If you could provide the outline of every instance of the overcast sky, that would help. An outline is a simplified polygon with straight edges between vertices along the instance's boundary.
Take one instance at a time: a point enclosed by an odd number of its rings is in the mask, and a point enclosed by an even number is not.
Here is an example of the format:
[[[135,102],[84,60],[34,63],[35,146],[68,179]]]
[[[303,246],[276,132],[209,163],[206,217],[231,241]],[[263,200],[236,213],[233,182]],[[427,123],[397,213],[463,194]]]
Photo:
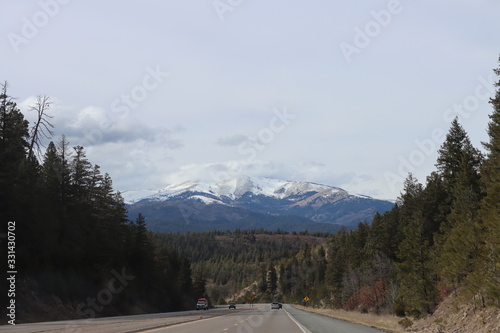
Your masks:
[[[349,191],[379,198],[395,199],[401,193],[403,180],[411,170],[422,183],[435,168],[436,152],[443,141],[452,119],[457,115],[476,148],[487,139],[486,128],[492,108],[488,101],[493,95],[493,68],[497,68],[500,51],[500,2],[496,0],[400,1],[254,0],[74,1],[62,0],[16,1],[1,1],[0,81],[9,81],[9,90],[23,112],[34,102],[36,95],[49,95],[54,102],[50,112],[56,133],[54,142],[64,133],[72,146],[83,145],[91,162],[110,174],[117,190],[161,188],[169,184],[187,180],[213,181],[236,175],[264,176],[290,180],[309,181],[341,187]]]

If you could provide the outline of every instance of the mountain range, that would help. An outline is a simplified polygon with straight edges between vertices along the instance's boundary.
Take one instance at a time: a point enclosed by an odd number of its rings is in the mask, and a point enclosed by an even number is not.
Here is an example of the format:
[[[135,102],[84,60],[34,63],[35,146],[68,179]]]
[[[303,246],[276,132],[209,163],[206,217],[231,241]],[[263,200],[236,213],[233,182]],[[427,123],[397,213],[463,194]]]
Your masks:
[[[122,193],[129,213],[129,218],[134,219],[140,212],[145,218],[149,229],[170,232],[247,229],[258,229],[296,231],[317,231],[334,232],[343,226],[349,229],[355,228],[359,222],[371,221],[376,212],[383,213],[393,207],[394,202],[376,199],[364,195],[352,194],[340,188],[308,182],[288,181],[269,178],[237,177],[212,183],[192,181],[170,185],[160,190],[126,191]]]

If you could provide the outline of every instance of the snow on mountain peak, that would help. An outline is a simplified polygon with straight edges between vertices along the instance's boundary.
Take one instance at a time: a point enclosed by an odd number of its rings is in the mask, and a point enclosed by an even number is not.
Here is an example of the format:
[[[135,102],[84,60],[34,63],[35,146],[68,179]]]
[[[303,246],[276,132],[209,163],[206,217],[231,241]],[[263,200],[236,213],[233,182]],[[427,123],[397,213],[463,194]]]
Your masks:
[[[210,184],[197,181],[190,181],[169,185],[163,189],[155,191],[151,190],[145,191],[127,191],[122,193],[126,203],[131,204],[146,199],[152,201],[161,201],[187,192],[198,193],[206,193],[220,198],[225,197],[232,199],[237,199],[250,192],[254,195],[262,195],[281,199],[290,196],[300,195],[309,192],[323,192],[325,195],[345,190],[329,186],[306,182],[288,181],[280,180],[272,178],[262,178],[243,176],[240,177],[230,178],[219,181],[214,184]]]
[[[215,193],[218,195],[225,196],[229,197],[233,199],[241,196],[248,192],[253,192],[255,188],[254,184],[249,177],[240,177],[236,178],[232,178],[223,180],[218,182],[215,186]]]
[[[336,192],[343,191],[341,189],[329,186],[312,183],[306,182],[288,182],[275,189],[275,195],[281,198],[290,196],[303,194],[309,192]]]

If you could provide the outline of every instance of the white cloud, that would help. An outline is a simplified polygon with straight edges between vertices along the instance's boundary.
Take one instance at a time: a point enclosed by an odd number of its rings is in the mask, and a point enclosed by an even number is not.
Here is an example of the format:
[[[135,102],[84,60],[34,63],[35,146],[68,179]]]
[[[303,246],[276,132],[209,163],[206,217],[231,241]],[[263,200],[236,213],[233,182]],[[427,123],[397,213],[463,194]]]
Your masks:
[[[222,137],[219,137],[216,142],[218,145],[225,146],[236,146],[244,142],[249,140],[249,137],[244,135],[238,134],[234,134],[234,135]]]
[[[170,149],[177,149],[183,146],[182,140],[177,136],[186,130],[181,126],[175,126],[172,128],[157,126],[153,127],[146,124],[132,115],[117,116],[103,108],[95,106],[87,106],[81,109],[65,105],[60,101],[52,99],[54,103],[46,113],[53,117],[49,120],[54,126],[56,137],[64,134],[73,145],[82,145],[85,147],[103,145],[107,143],[122,143],[138,141],[144,141],[153,144],[157,144]],[[32,123],[35,119],[35,113],[28,111],[30,106],[34,105],[37,97],[31,96],[21,102],[19,107],[27,119]]]
[[[233,160],[224,162],[212,163],[183,165],[162,178],[162,186],[194,180],[210,183],[215,183],[224,179],[242,176],[261,177],[269,177],[283,180],[315,182],[321,184],[337,186],[343,185],[345,189],[358,193],[358,189],[365,190],[364,194],[380,194],[378,193],[366,193],[367,187],[360,186],[360,184],[369,180],[373,181],[369,175],[358,175],[351,173],[337,174],[329,170],[327,166],[321,163],[311,162],[287,163],[277,162],[259,161]]]

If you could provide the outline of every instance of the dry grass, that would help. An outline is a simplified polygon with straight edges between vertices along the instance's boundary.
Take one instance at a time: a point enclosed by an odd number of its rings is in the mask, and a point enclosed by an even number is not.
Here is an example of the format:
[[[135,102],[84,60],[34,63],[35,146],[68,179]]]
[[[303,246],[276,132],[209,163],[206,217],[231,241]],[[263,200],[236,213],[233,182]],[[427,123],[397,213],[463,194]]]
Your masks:
[[[442,332],[445,333],[449,332],[458,333],[500,333],[500,309],[495,307],[488,307],[484,308],[472,303],[465,304],[456,299],[454,296],[449,296],[442,302],[436,310],[433,315],[428,316],[416,322],[411,328],[411,332],[426,333]]]
[[[311,308],[307,308],[296,306],[296,308],[324,315],[343,320],[354,323],[372,327],[376,328],[392,333],[402,333],[406,332],[398,323],[402,318],[397,317],[392,315],[377,315],[369,313],[365,314],[358,312],[341,310],[339,309],[327,309]]]
[[[407,332],[420,333],[493,333],[500,333],[500,309],[494,307],[482,308],[478,307],[473,304],[464,304],[457,301],[454,296],[449,296],[441,303],[433,314],[418,320],[411,318],[413,324],[406,329],[398,323],[403,319],[392,315],[377,315],[369,313],[365,314],[359,312],[334,309],[322,309],[306,308],[299,306],[295,306],[299,309],[313,312],[358,324],[373,327],[391,333],[403,333]]]

